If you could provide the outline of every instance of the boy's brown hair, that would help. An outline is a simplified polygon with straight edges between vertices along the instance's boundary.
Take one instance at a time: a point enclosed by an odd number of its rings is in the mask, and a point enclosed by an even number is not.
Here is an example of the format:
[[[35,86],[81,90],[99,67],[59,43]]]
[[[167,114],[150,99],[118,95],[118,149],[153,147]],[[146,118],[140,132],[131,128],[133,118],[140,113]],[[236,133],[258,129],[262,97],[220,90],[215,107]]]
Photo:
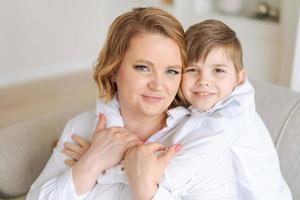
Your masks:
[[[216,20],[207,20],[196,24],[188,28],[185,34],[186,38],[187,46],[188,62],[189,64],[195,62],[199,61],[200,59],[204,62],[209,52],[215,48],[223,48],[227,51],[227,55],[232,61],[235,67],[236,71],[243,69],[242,50],[241,44],[234,31],[226,25],[220,21]]]

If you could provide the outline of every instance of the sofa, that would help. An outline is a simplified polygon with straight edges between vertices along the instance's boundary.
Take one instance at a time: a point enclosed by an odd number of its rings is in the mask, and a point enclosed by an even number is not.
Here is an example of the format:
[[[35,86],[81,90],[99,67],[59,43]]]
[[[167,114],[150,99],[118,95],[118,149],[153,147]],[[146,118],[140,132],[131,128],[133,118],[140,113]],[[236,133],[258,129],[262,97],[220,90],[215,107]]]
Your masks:
[[[92,109],[94,100],[90,100],[75,106],[60,108],[59,110],[49,111],[24,120],[7,125],[3,125],[0,129],[0,199],[5,199],[23,200],[31,185],[40,173],[52,153],[53,143],[60,135],[66,122],[72,117],[83,110]],[[287,182],[290,187],[295,200],[300,200],[300,103],[300,94],[282,87],[276,86],[268,83],[251,80],[256,90],[256,101],[257,109],[270,131],[272,138],[277,149],[280,160],[282,172]],[[0,120],[6,117],[0,114]]]

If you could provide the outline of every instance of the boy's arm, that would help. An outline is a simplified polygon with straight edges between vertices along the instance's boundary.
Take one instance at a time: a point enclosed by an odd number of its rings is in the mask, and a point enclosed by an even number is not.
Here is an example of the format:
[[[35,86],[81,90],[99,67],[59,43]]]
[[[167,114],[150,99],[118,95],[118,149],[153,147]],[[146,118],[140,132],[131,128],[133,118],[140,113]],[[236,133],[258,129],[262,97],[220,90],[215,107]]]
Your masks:
[[[85,195],[77,196],[75,188],[73,181],[72,174],[72,168],[68,167],[64,162],[64,158],[62,152],[63,147],[63,143],[68,140],[69,137],[75,122],[75,120],[70,120],[67,124],[61,136],[57,145],[54,150],[52,155],[49,160],[46,166],[38,178],[31,187],[26,199],[29,200],[44,199],[42,200],[53,199],[59,199],[63,200],[68,199],[76,199],[74,200],[84,199]]]

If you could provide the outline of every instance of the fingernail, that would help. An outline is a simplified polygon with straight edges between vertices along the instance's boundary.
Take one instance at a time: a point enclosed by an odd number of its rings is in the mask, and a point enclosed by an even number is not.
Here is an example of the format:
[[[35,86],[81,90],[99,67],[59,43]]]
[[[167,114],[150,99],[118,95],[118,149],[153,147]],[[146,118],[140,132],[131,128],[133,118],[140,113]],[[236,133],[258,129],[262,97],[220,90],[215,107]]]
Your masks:
[[[178,150],[179,152],[182,146],[181,144],[176,144],[175,147],[175,151],[177,154]]]

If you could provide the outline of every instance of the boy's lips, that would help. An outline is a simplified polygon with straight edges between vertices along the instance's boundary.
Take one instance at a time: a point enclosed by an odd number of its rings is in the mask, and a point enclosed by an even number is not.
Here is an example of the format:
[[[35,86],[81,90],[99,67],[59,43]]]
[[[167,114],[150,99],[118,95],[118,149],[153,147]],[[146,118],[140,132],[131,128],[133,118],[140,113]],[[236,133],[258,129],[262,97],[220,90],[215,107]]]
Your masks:
[[[215,95],[216,93],[205,91],[195,91],[192,93],[199,97],[209,97]]]

